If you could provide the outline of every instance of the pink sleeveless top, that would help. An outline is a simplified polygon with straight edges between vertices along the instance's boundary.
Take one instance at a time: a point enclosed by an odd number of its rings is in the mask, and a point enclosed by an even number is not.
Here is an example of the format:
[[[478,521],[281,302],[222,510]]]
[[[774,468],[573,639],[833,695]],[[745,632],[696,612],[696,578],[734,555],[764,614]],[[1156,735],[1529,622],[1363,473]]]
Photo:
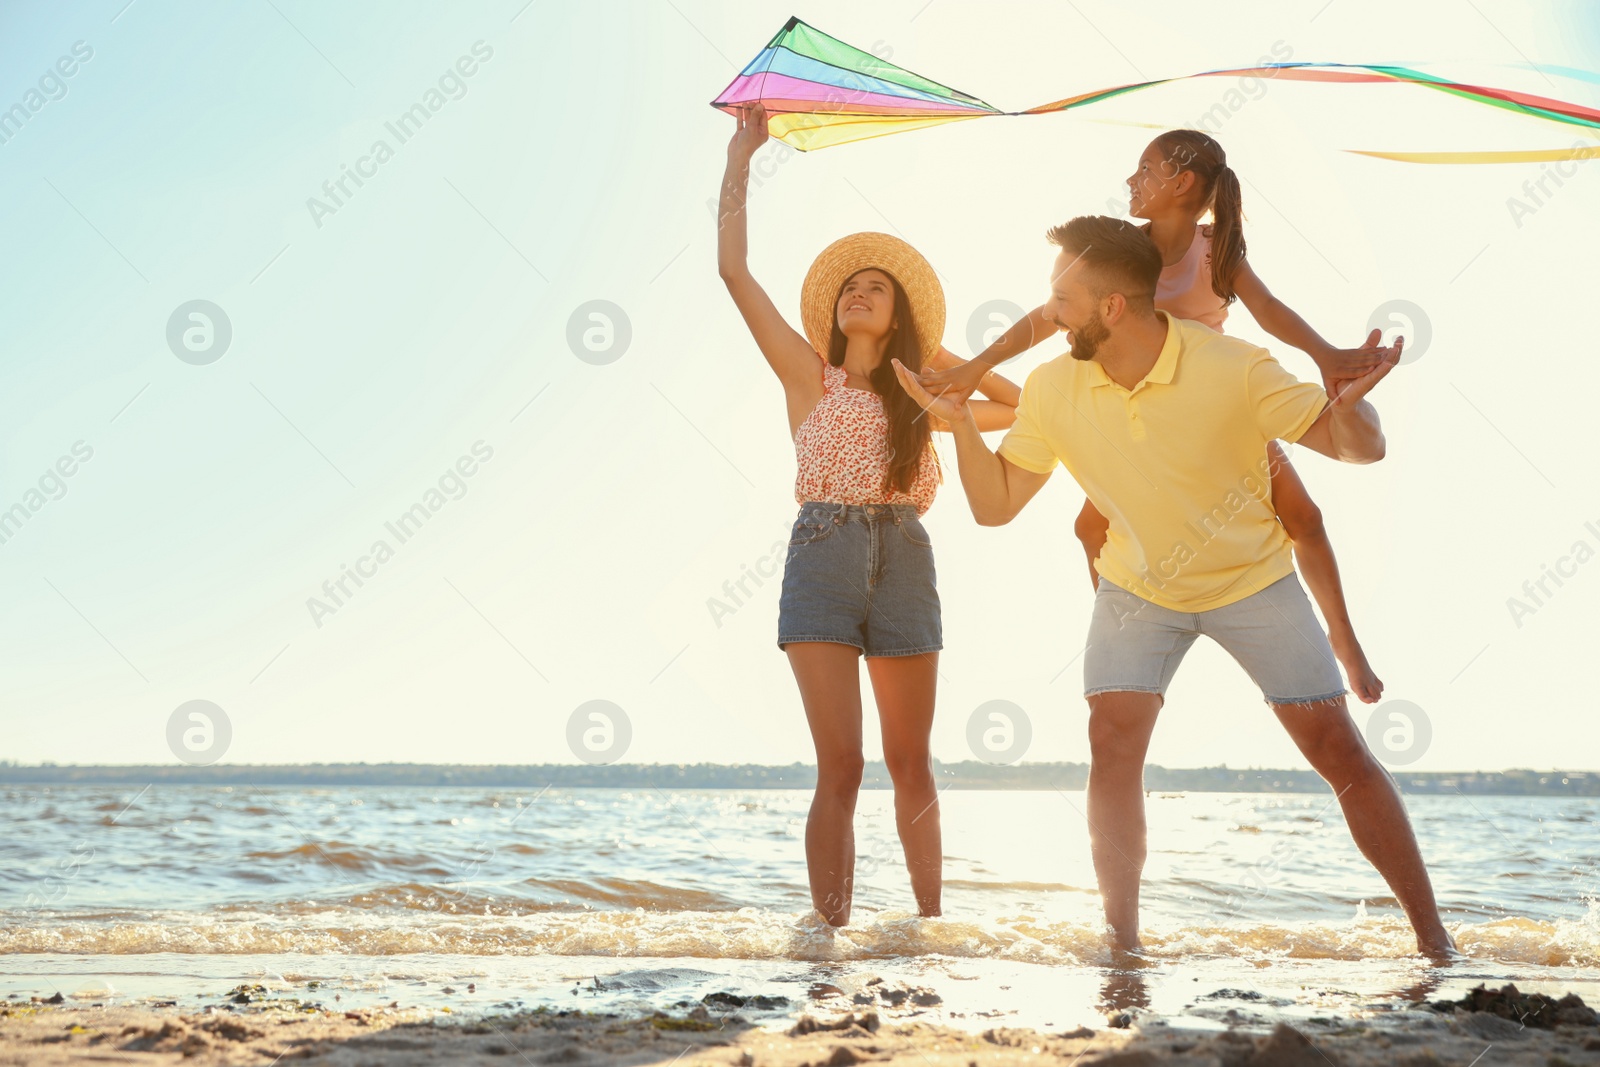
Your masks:
[[[824,395],[799,428],[794,439],[797,461],[796,502],[819,501],[848,504],[888,503],[913,505],[919,518],[933,504],[940,472],[931,442],[923,451],[918,472],[909,493],[891,487],[886,497],[883,482],[889,458],[889,421],[878,394],[847,385],[847,372],[822,359]]]
[[[1162,269],[1154,298],[1155,306],[1178,318],[1198,321],[1221,333],[1227,314],[1227,305],[1211,288],[1211,246],[1210,227],[1197,224],[1195,236],[1185,256],[1177,262]]]

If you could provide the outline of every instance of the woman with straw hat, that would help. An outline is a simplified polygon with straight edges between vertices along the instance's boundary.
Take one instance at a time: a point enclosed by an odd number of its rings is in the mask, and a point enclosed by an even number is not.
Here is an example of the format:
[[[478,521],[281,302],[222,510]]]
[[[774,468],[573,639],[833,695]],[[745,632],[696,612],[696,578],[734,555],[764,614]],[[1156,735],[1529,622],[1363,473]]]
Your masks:
[[[718,247],[720,274],[767,362],[783,385],[798,467],[795,494],[800,511],[792,529],[780,596],[778,644],[790,658],[816,749],[818,782],[807,822],[806,848],[812,903],[824,921],[837,927],[849,922],[854,877],[853,815],[863,770],[862,709],[857,657],[865,657],[881,722],[885,762],[893,781],[897,825],[919,912],[926,917],[941,911],[941,829],[929,747],[942,631],[931,540],[921,521],[942,479],[930,432],[947,428],[924,412],[898,384],[891,358],[913,369],[937,366],[945,314],[942,286],[926,260],[902,240],[880,233],[854,233],[827,246],[812,265],[801,290],[803,337],[786,322],[748,269],[746,205],[750,159],[768,137],[765,109],[755,104],[739,113],[721,192]],[[991,400],[971,402],[979,429],[1009,428],[1021,390],[992,372],[979,387]]]

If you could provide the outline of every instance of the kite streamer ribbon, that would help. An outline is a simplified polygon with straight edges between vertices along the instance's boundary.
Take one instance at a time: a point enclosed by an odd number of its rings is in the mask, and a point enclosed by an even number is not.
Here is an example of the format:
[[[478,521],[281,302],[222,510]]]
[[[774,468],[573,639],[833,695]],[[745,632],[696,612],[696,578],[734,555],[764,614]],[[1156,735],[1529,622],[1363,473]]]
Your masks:
[[[1518,151],[1416,152],[1347,151],[1401,162],[1471,164],[1589,159],[1600,154],[1600,110],[1533,94],[1453,81],[1405,67],[1369,64],[1291,62],[1209,71],[1094,90],[1017,112],[1008,112],[849,45],[793,17],[711,104],[729,113],[758,102],[767,109],[769,134],[802,152],[899,132],[996,115],[1029,115],[1071,110],[1158,85],[1202,77],[1252,77],[1338,84],[1408,84],[1454,95],[1473,102],[1582,129],[1580,140],[1567,148]],[[1583,135],[1595,138],[1594,146],[1581,144]]]

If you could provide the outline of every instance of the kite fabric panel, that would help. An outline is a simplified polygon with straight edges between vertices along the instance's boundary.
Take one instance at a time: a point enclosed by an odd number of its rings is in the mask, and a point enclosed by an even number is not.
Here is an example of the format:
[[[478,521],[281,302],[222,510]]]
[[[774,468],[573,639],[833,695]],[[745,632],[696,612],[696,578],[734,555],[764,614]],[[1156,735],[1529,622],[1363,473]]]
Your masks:
[[[1254,77],[1338,84],[1408,84],[1447,93],[1473,102],[1574,127],[1595,138],[1595,145],[1521,151],[1399,152],[1346,150],[1364,155],[1412,163],[1472,164],[1586,159],[1600,156],[1600,110],[1533,94],[1462,83],[1399,66],[1338,63],[1289,62],[1210,71],[1095,90],[1016,112],[1008,112],[853,47],[793,17],[711,104],[729,114],[758,102],[767,109],[769,134],[802,152],[908,130],[997,115],[1029,115],[1071,110],[1153,86],[1200,77]]]
[[[767,109],[769,133],[802,152],[901,131],[1003,113],[977,98],[921,76],[847,44],[793,17],[711,105],[732,114],[743,106],[759,102]]]

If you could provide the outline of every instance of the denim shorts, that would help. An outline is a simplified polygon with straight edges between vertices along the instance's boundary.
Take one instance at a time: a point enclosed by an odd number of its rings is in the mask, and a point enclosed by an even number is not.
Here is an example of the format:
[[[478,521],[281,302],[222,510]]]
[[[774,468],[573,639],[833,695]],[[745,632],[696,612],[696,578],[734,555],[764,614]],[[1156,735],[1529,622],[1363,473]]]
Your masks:
[[[1241,600],[1204,612],[1180,612],[1156,605],[1102,578],[1098,584],[1085,655],[1084,678],[1085,696],[1108,691],[1165,692],[1187,650],[1202,633],[1214,639],[1248,672],[1268,704],[1308,704],[1334,700],[1346,692],[1333,651],[1296,574],[1292,573]]]
[[[777,643],[828,642],[854,645],[866,656],[904,656],[941,650],[942,626],[931,541],[913,506],[882,504],[855,505],[810,501],[801,506],[790,537],[781,587]]]

